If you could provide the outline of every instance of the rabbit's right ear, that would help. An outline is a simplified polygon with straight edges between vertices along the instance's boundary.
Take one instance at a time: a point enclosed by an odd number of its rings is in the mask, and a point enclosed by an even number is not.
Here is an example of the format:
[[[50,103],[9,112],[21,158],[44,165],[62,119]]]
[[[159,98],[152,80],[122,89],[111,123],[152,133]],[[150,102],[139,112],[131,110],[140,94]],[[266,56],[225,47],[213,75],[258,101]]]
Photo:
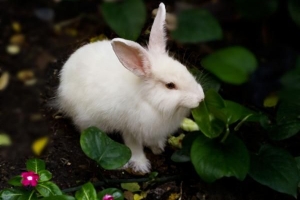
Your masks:
[[[140,77],[149,77],[151,73],[150,64],[148,56],[148,52],[141,46],[138,43],[131,41],[119,38],[118,38],[111,40],[111,44],[116,55],[123,66],[136,75]]]
[[[162,3],[160,3],[158,10],[151,29],[149,40],[148,48],[150,52],[159,53],[159,54],[167,52],[166,51],[166,36],[165,26],[166,12],[165,5]]]

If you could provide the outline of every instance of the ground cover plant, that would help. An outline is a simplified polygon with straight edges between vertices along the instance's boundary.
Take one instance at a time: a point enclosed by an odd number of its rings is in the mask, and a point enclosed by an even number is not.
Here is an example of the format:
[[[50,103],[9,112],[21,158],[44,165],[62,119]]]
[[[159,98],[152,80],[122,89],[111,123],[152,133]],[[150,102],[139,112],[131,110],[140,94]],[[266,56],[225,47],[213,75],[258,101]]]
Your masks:
[[[299,85],[300,67],[299,44],[299,20],[300,6],[297,0],[281,1],[277,0],[261,1],[236,0],[227,2],[217,1],[188,1],[183,5],[176,1],[165,2],[169,11],[177,14],[176,28],[172,27],[172,17],[167,19],[167,23],[170,51],[176,53],[177,58],[185,63],[203,86],[206,98],[199,107],[193,110],[190,117],[197,125],[189,121],[194,128],[182,128],[186,136],[176,134],[163,157],[152,157],[151,161],[157,159],[153,171],[158,173],[148,175],[140,181],[148,183],[141,188],[149,193],[145,195],[134,190],[135,198],[154,199],[166,199],[175,194],[184,199],[205,199],[207,196],[212,199],[265,199],[269,197],[273,199],[292,199],[297,197],[299,178]],[[96,1],[86,2],[73,0],[57,2],[47,1],[28,3],[2,1],[1,3],[15,9],[9,12],[2,7],[2,15],[5,29],[1,40],[8,45],[2,48],[0,85],[1,105],[9,105],[0,111],[1,127],[1,157],[2,161],[0,181],[1,197],[5,199],[12,199],[8,194],[20,193],[19,189],[3,189],[9,187],[6,182],[18,187],[22,185],[22,177],[11,178],[20,171],[32,171],[40,176],[38,182],[30,182],[32,190],[27,190],[22,193],[25,199],[44,198],[52,198],[50,193],[45,193],[39,188],[44,184],[50,184],[51,173],[44,168],[40,170],[24,169],[24,164],[29,157],[33,157],[28,145],[49,132],[46,124],[51,124],[48,139],[42,141],[49,146],[43,151],[36,150],[35,156],[44,159],[51,170],[54,182],[58,182],[52,195],[63,195],[61,188],[80,186],[61,199],[83,199],[80,196],[85,189],[91,191],[91,197],[101,199],[106,194],[113,194],[103,189],[112,184],[119,189],[112,189],[122,195],[128,189],[121,187],[122,181],[140,182],[131,178],[135,175],[105,171],[119,168],[129,159],[130,153],[125,147],[109,138],[100,130],[92,128],[79,135],[69,121],[63,118],[47,105],[47,101],[54,96],[57,83],[57,74],[69,54],[84,43],[108,38],[121,37],[142,42],[148,38],[147,31],[152,21],[148,13],[157,8],[158,2],[133,0],[100,3]],[[41,111],[36,107],[37,100],[32,100],[30,106],[25,104],[29,92],[37,97],[41,92],[42,108],[46,120],[36,120],[35,115]],[[96,187],[97,191],[104,190],[101,196],[96,197],[96,191],[90,182],[95,183],[104,177],[122,177],[118,183],[110,183],[108,178],[105,184]],[[25,107],[14,108],[14,96],[17,91]],[[166,175],[171,177],[165,188],[158,184]],[[118,146],[109,151],[100,141]],[[61,59],[53,64],[47,65],[54,60],[52,55]],[[83,179],[78,180],[70,175],[75,173]],[[55,23],[54,16],[65,23]],[[68,8],[74,13],[62,14]],[[30,132],[31,138],[24,137],[25,132]],[[12,138],[12,147],[4,147],[4,143],[9,145]],[[34,60],[33,70],[27,70]],[[251,190],[263,192],[257,196]],[[71,149],[78,157],[69,155]],[[183,174],[194,179],[185,180]],[[99,26],[101,16],[105,22]],[[22,48],[21,52],[14,53],[17,48]],[[111,155],[117,156],[122,159],[115,160]],[[37,20],[35,26],[29,19]],[[37,24],[44,28],[35,30]],[[50,32],[49,38],[45,38],[44,34]],[[157,188],[163,190],[162,194],[158,194]],[[16,63],[17,57],[23,65]],[[20,40],[20,34],[27,37]],[[19,75],[25,69],[27,74]],[[46,76],[40,75],[46,70]],[[25,30],[20,30],[20,23]],[[71,163],[80,162],[70,167]],[[25,12],[25,8],[33,9]],[[61,155],[56,153],[62,149]],[[67,171],[69,175],[61,175]],[[79,38],[84,39],[77,43]],[[104,172],[98,173],[101,168]],[[196,185],[193,189],[188,187]]]

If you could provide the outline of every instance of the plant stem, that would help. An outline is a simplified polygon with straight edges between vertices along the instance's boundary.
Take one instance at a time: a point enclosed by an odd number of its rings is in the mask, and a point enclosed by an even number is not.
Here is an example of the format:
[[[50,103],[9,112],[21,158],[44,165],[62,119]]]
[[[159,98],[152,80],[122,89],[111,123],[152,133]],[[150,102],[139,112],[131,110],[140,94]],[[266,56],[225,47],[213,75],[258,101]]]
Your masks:
[[[228,124],[226,124],[226,131],[222,139],[221,138],[221,143],[224,143],[229,135],[230,134],[230,130]]]
[[[238,131],[241,126],[249,117],[253,115],[254,114],[250,114],[248,115],[241,120],[236,126],[234,129],[234,131]]]
[[[138,182],[136,183],[152,181],[158,183],[162,183],[164,182],[176,180],[182,178],[182,176],[180,175],[175,175],[173,176],[157,178],[152,178],[148,177],[144,178],[128,179],[107,179],[103,181],[100,181],[92,184],[96,187],[102,186],[106,184],[114,184],[123,183],[127,183]],[[76,187],[64,189],[63,188],[62,192],[67,193],[76,191],[80,189],[83,185],[81,185]]]

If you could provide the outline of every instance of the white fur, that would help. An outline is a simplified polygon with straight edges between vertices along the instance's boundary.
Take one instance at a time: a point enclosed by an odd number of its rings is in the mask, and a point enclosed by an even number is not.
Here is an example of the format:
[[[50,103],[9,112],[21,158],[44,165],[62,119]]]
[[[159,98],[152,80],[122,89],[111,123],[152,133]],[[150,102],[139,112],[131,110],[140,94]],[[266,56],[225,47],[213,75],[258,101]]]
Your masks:
[[[72,54],[63,67],[60,74],[60,82],[57,99],[60,107],[74,122],[82,130],[94,125],[107,133],[114,131],[121,131],[125,144],[132,150],[132,157],[127,165],[135,171],[145,173],[150,171],[150,164],[143,151],[143,146],[148,146],[155,154],[162,153],[168,135],[176,131],[182,120],[189,112],[191,108],[196,108],[204,97],[202,88],[184,66],[172,58],[165,52],[155,50],[165,47],[165,36],[164,29],[154,30],[158,27],[164,27],[165,10],[164,5],[160,3],[159,14],[155,20],[160,22],[153,25],[151,32],[155,32],[155,37],[150,35],[150,50],[145,49],[135,42],[122,39],[115,39],[111,41],[102,41],[85,45]],[[164,85],[171,82],[175,83],[177,89],[169,89]],[[156,19],[161,16],[164,19]]]

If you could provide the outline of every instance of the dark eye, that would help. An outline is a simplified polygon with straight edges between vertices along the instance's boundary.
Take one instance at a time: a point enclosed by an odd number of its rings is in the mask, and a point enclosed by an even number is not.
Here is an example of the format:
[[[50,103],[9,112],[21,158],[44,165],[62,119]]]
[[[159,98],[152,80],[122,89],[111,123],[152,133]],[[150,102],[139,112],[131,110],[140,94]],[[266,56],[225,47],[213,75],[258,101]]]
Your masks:
[[[168,89],[175,89],[176,87],[174,83],[172,82],[168,83],[165,85]]]

